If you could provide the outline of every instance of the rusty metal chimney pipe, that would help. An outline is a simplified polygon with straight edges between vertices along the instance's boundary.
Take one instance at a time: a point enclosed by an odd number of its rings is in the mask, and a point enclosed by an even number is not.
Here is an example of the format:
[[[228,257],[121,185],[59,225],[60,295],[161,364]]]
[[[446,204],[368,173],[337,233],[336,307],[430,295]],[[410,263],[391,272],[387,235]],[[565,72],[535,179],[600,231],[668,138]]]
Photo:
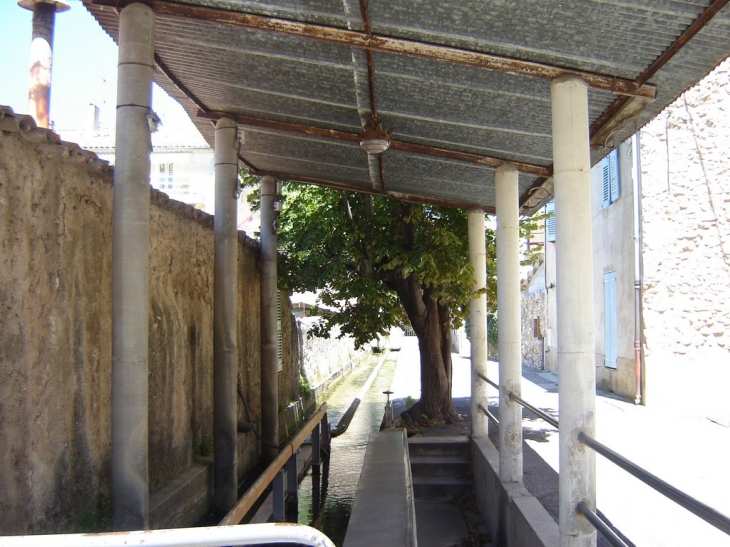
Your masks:
[[[18,5],[33,12],[32,33],[32,40],[30,53],[29,112],[35,119],[38,127],[50,128],[50,101],[55,13],[68,10],[70,6],[65,2],[40,0],[21,0]]]

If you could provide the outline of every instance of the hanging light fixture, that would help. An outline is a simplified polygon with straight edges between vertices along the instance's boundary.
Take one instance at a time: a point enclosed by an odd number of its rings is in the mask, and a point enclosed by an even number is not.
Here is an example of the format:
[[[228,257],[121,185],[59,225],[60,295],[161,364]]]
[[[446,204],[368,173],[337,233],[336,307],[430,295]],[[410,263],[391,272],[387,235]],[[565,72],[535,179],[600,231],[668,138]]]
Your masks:
[[[368,155],[377,155],[381,154],[387,150],[391,143],[390,130],[387,132],[382,129],[380,122],[378,118],[371,118],[366,124],[360,139],[360,146]]]

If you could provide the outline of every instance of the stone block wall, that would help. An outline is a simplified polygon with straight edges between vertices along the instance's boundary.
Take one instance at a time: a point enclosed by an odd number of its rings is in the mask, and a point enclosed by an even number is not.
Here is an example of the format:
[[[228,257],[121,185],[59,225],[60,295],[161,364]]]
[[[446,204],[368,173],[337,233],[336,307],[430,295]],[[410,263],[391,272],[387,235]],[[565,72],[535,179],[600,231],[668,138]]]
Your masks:
[[[702,392],[713,388],[708,371],[723,364],[726,370],[730,351],[730,185],[728,181],[730,170],[727,148],[730,138],[730,61],[725,61],[716,70],[672,104],[641,131],[642,158],[643,272],[643,313],[649,398],[657,391],[652,382],[671,369],[676,376],[672,364],[691,364],[693,370],[685,369],[680,381],[687,387],[696,381]]]
[[[111,425],[111,267],[112,172],[92,154],[60,141],[53,133],[16,126],[10,131],[0,131],[0,436],[0,534],[73,532],[100,518],[109,496]],[[189,470],[197,458],[213,449],[213,217],[152,191],[150,227],[149,404],[150,487],[152,495]],[[259,251],[256,243],[239,234],[239,378],[255,421],[260,417]],[[296,341],[287,298],[283,301],[284,370],[279,376],[279,392],[285,404],[298,391]],[[245,433],[239,444],[240,472],[249,471],[258,460],[258,443],[252,433]],[[5,117],[3,128],[12,127],[12,113]]]
[[[339,328],[334,329],[329,338],[310,337],[309,333],[320,318],[315,316],[297,319],[299,330],[301,349],[300,357],[301,361],[301,370],[316,396],[324,392],[332,382],[351,369],[364,357],[368,354],[368,348],[356,349],[353,339],[349,337],[338,338]]]
[[[544,344],[548,343],[545,339],[546,334],[547,320],[545,301],[546,301],[546,291],[540,291],[530,294],[522,292],[521,299],[521,322],[522,336],[521,340],[522,352],[522,362],[523,366],[540,370],[544,369]],[[543,338],[535,336],[535,320],[539,318],[540,329],[539,333]]]

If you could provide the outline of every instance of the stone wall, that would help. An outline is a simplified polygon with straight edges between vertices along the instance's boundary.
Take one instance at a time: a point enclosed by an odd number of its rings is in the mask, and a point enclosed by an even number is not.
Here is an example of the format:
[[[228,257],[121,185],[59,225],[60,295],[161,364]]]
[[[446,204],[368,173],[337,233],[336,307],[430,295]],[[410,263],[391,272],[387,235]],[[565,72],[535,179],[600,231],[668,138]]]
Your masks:
[[[545,303],[546,295],[546,291],[540,291],[530,294],[523,292],[521,296],[521,323],[522,335],[521,339],[522,355],[522,364],[526,367],[540,370],[544,369],[545,331],[547,324],[546,308]],[[539,318],[539,333],[541,337],[536,336],[535,327],[535,320]]]
[[[0,534],[72,532],[102,516],[109,494],[111,427],[111,249],[112,177],[107,166],[73,146],[58,143],[57,136],[36,129],[24,133],[0,131],[0,382],[0,511],[3,515]],[[212,448],[213,284],[213,218],[153,191],[150,224],[149,422],[150,484],[152,495],[189,469],[199,455],[207,455]],[[256,244],[240,233],[239,262],[239,341],[239,377],[256,422],[260,414],[259,250]],[[283,320],[285,369],[279,376],[281,397],[287,400],[298,391],[293,321]],[[258,460],[258,444],[252,433],[246,433],[239,444],[241,473],[250,470]],[[289,302],[284,302],[285,317],[289,317]]]
[[[334,329],[329,338],[310,337],[309,333],[314,325],[319,321],[320,317],[305,317],[297,320],[300,338],[301,349],[301,369],[316,397],[324,392],[331,383],[351,369],[363,358],[369,354],[368,348],[356,349],[353,339],[349,337],[338,338],[339,328]]]
[[[729,165],[727,147],[730,140],[730,61],[726,61],[711,74],[667,108],[641,131],[642,158],[643,270],[643,313],[649,399],[657,392],[655,380],[674,382],[671,376],[678,376],[685,389],[696,383],[703,394],[717,386],[718,382],[708,382],[720,368],[727,374],[730,345],[730,186],[728,182]],[[692,365],[678,375],[672,364]],[[679,387],[670,391],[675,395]]]

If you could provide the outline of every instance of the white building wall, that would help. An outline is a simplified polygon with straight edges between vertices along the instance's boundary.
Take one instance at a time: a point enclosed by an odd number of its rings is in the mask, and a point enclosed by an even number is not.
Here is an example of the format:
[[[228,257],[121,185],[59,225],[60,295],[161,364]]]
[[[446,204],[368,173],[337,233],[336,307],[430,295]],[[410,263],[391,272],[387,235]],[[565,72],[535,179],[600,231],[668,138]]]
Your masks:
[[[594,264],[594,290],[596,357],[596,379],[598,389],[612,392],[627,398],[634,399],[636,392],[635,367],[633,342],[635,325],[634,308],[635,299],[634,236],[634,199],[632,169],[633,158],[631,139],[618,147],[620,194],[618,199],[606,207],[602,207],[602,175],[600,163],[591,169],[592,201],[592,221]],[[617,348],[617,368],[613,369],[606,366],[604,360],[606,354],[605,337],[604,274],[616,272]]]

